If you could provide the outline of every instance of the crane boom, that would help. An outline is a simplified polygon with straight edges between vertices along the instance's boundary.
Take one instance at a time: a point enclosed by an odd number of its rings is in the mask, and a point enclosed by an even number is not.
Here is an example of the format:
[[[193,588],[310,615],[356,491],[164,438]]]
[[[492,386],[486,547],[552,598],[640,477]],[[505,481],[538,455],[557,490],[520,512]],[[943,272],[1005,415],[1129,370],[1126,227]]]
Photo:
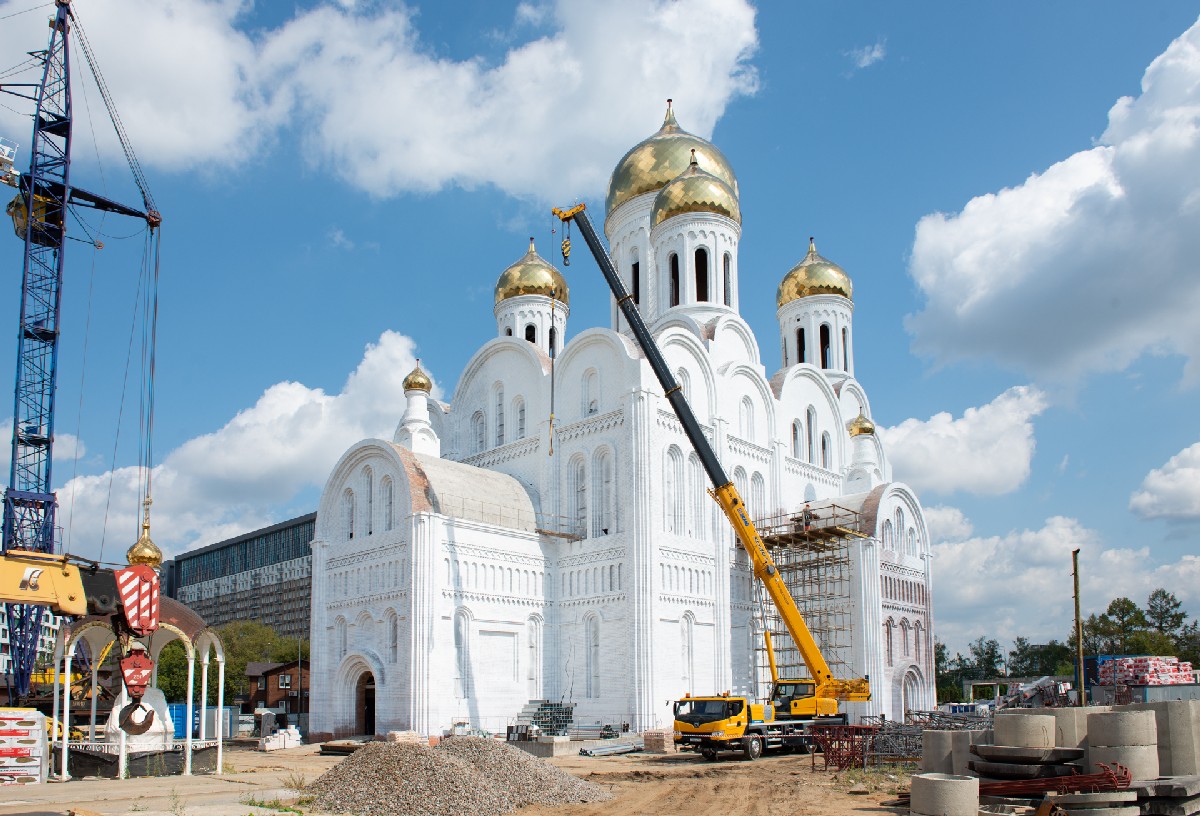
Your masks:
[[[587,216],[585,205],[581,204],[568,210],[554,209],[553,213],[564,222],[575,222],[594,256],[620,308],[713,485],[710,493],[732,525],[736,536],[749,557],[755,577],[760,581],[774,603],[816,686],[816,696],[861,700],[869,699],[869,685],[865,679],[845,680],[834,678],[828,664],[746,510],[745,504],[736,487],[729,479],[698,423],[681,389],[664,358]]]

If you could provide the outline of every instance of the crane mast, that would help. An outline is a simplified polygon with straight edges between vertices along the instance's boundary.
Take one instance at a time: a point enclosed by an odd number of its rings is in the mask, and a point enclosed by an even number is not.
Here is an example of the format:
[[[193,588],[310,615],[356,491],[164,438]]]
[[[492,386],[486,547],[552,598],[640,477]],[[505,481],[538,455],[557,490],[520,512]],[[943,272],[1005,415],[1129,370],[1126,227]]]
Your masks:
[[[594,256],[621,310],[695,451],[713,486],[710,492],[730,522],[739,541],[749,556],[755,576],[762,584],[778,611],[816,686],[816,696],[846,699],[870,699],[867,680],[842,680],[834,678],[831,670],[765,545],[748,515],[744,501],[723,468],[702,430],[662,354],[588,218],[584,204],[565,211],[556,208],[553,212],[565,223],[575,222]],[[564,253],[569,252],[569,241],[564,241]]]

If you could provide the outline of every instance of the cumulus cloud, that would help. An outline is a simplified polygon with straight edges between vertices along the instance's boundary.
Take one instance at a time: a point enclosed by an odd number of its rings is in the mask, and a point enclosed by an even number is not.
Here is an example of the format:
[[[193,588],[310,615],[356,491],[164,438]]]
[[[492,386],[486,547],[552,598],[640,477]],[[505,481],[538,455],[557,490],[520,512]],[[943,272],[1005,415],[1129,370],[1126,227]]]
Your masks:
[[[928,420],[908,419],[894,427],[880,429],[880,435],[886,445],[896,478],[922,491],[945,494],[958,491],[984,495],[996,495],[1014,491],[1028,477],[1035,446],[1033,419],[1045,410],[1048,401],[1042,391],[1032,386],[1012,387],[985,406],[969,408],[958,419],[946,412],[937,413]]]
[[[176,169],[226,170],[269,148],[285,132],[296,135],[310,161],[374,196],[491,184],[514,195],[560,200],[600,191],[621,151],[656,128],[667,97],[675,97],[682,125],[707,136],[731,99],[754,91],[757,76],[747,61],[757,46],[754,9],[744,0],[617,0],[600,4],[571,1],[517,5],[513,20],[526,36],[496,60],[440,58],[420,36],[416,11],[397,2],[320,4],[271,29],[247,31],[245,20],[251,4],[245,0],[189,0],[166,4],[149,0],[90,0],[83,10],[84,23],[135,146],[145,163]],[[44,14],[18,16],[0,28],[0,52],[23,53],[45,42]],[[0,3],[0,14],[20,10],[21,0]],[[15,117],[0,108],[0,123],[16,123]],[[115,144],[107,136],[103,147],[115,155]],[[137,47],[130,47],[130,31],[137,32]]]
[[[1143,519],[1165,518],[1179,520],[1200,520],[1200,443],[1196,443],[1170,458],[1162,467],[1151,470],[1144,479],[1140,488],[1131,495],[1130,510]]]
[[[883,60],[886,56],[886,41],[882,39],[873,44],[846,51],[844,55],[850,58],[856,69],[863,69]]]
[[[924,309],[906,320],[917,351],[942,362],[983,357],[1041,378],[1058,377],[1073,380],[1089,372],[1120,370],[1145,353],[1174,353],[1186,358],[1185,378],[1193,382],[1200,376],[1200,324],[1193,318],[1200,306],[1200,281],[1196,260],[1200,255],[1200,147],[1200,21],[1173,42],[1144,72],[1140,96],[1119,99],[1108,114],[1108,127],[1093,148],[1073,154],[1017,186],[974,198],[959,213],[927,215],[917,225],[909,271],[925,297]]]
[[[954,650],[965,651],[967,643],[982,635],[996,638],[1004,644],[1020,634],[1041,643],[1051,638],[1066,640],[1074,625],[1072,565],[1071,550],[1080,549],[1081,600],[1084,614],[1103,611],[1113,598],[1125,596],[1142,605],[1153,588],[1166,588],[1187,605],[1200,602],[1200,556],[1185,555],[1175,562],[1158,563],[1147,548],[1106,548],[1097,533],[1075,519],[1059,516],[1048,518],[1040,529],[1015,530],[1000,536],[966,538],[933,544],[933,594],[937,636]]]
[[[949,541],[960,541],[970,536],[974,530],[973,525],[960,509],[954,507],[937,505],[925,507],[924,512],[931,540],[934,544]]]
[[[338,457],[353,443],[367,437],[391,438],[404,407],[402,379],[415,365],[413,340],[388,330],[366,352],[337,395],[294,382],[282,382],[268,388],[254,405],[240,412],[221,428],[191,439],[166,455],[154,472],[153,538],[167,552],[178,552],[281,520],[270,513],[305,489],[320,488]],[[61,520],[70,520],[67,545],[71,552],[93,558],[99,553],[102,531],[107,538],[105,557],[111,560],[135,539],[139,515],[139,471],[125,466],[113,472],[74,478],[58,490]]]

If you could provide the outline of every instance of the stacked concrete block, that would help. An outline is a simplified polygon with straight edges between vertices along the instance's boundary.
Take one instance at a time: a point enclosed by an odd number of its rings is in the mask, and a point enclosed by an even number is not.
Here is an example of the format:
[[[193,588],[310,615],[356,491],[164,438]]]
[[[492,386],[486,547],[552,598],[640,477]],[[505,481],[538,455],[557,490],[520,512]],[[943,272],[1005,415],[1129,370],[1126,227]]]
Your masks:
[[[942,730],[923,730],[922,735],[922,760],[921,769],[923,773],[953,774],[953,763],[954,731]]]
[[[990,744],[994,738],[994,733],[991,729],[954,730],[952,741],[952,768],[951,773],[962,776],[977,776],[976,772],[969,767],[972,760],[971,745]]]
[[[1164,776],[1187,776],[1200,774],[1200,700],[1177,700],[1160,702],[1140,703],[1118,707],[1123,711],[1150,711],[1154,713],[1157,733],[1157,746],[1159,761],[1159,773]]]
[[[1200,812],[1200,775],[1187,775],[1183,776],[1173,776],[1157,780],[1142,782],[1135,782],[1130,788],[1136,792],[1142,812],[1151,816],[1197,816]]]
[[[1054,804],[1070,816],[1138,816],[1141,812],[1138,802],[1138,795],[1136,791],[1125,790],[1104,792],[1063,794],[1054,797]]]
[[[1055,716],[1047,714],[1005,713],[997,716],[994,721],[994,737],[996,745],[1035,748],[1055,748],[1056,723]]]
[[[1061,747],[1082,748],[1086,751],[1088,747],[1088,732],[1087,719],[1089,714],[1107,712],[1112,709],[1108,706],[1090,706],[1047,709],[1046,711],[1055,717],[1056,724],[1055,741],[1055,747]],[[1086,769],[1091,767],[1085,752],[1083,765]]]
[[[1153,711],[1115,711],[1088,714],[1088,755],[1092,772],[1100,771],[1100,763],[1111,767],[1115,764],[1126,766],[1135,780],[1156,779],[1159,775],[1156,717]]]
[[[979,808],[979,782],[978,778],[940,773],[926,773],[912,776],[910,808],[911,816],[976,816]]]

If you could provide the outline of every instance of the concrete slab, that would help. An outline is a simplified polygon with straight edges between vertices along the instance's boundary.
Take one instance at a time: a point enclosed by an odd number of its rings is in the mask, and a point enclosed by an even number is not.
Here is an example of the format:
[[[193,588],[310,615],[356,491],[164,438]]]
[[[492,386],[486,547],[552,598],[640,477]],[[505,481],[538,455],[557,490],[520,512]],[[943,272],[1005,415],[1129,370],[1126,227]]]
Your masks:
[[[1090,805],[1097,808],[1103,803],[1114,803],[1137,802],[1137,791],[1123,790],[1094,793],[1080,793],[1059,795],[1054,797],[1055,803],[1063,805]]]
[[[988,762],[1009,762],[1021,764],[1038,764],[1067,762],[1083,758],[1085,754],[1084,749],[1060,747],[1050,748],[1031,748],[1015,746],[975,744],[970,751]]]
[[[981,760],[975,760],[970,763],[970,767],[981,775],[1001,779],[1028,779],[1051,778],[1063,776],[1069,776],[1079,772],[1079,768],[1073,765],[1053,764],[1028,764],[993,762]]]

